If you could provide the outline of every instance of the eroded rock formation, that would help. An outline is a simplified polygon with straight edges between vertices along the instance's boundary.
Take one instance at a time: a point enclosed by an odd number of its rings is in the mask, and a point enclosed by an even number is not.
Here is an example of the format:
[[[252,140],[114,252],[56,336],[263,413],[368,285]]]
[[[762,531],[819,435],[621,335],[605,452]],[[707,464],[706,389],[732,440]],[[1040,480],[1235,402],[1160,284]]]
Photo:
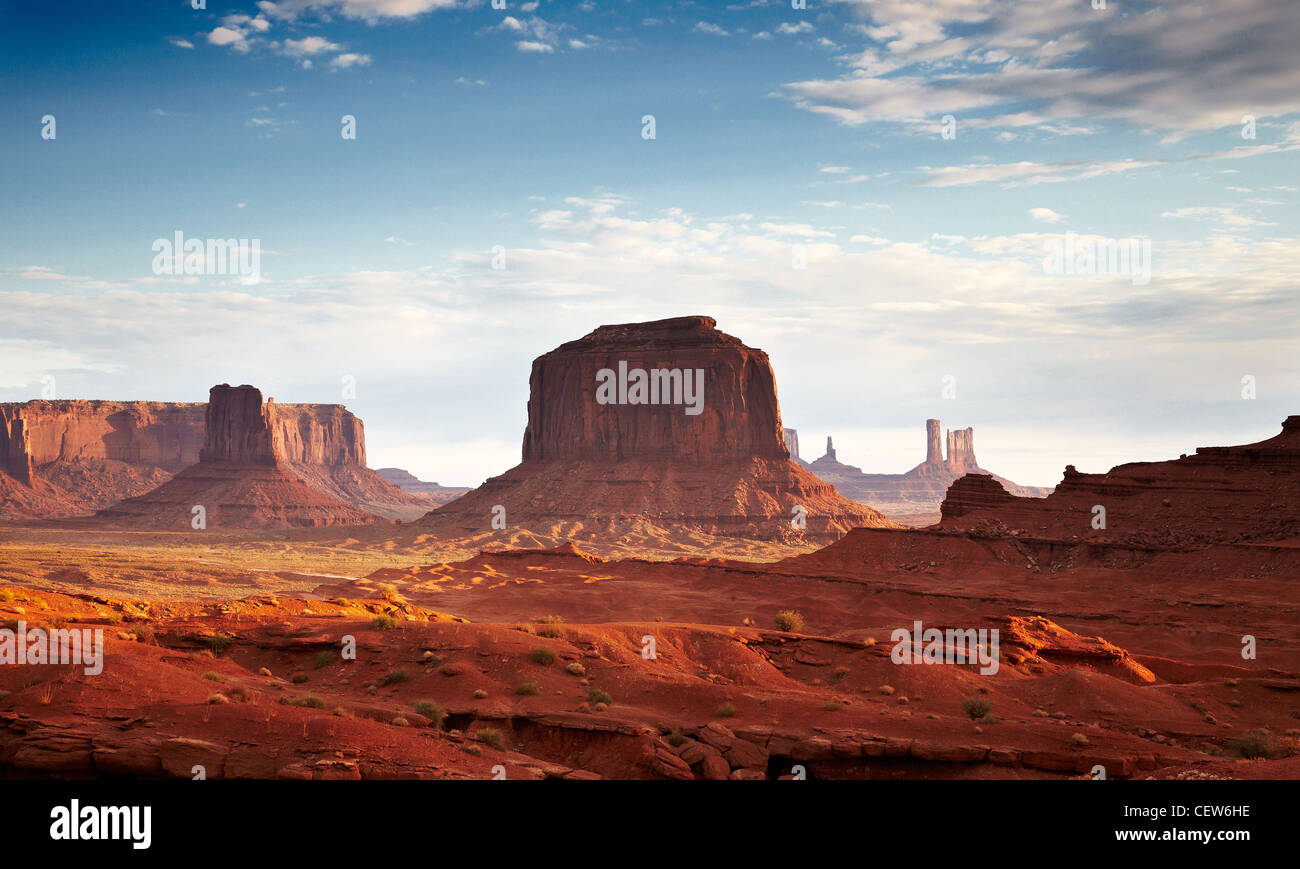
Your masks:
[[[495,514],[509,527],[548,527],[567,522],[587,533],[607,533],[634,526],[647,533],[718,533],[767,538],[834,539],[856,525],[889,526],[876,511],[842,497],[834,488],[791,462],[783,433],[774,378],[767,355],[716,329],[713,318],[697,316],[601,327],[538,358],[533,365],[521,464],[426,517],[423,524],[460,531],[489,530]]]
[[[842,494],[875,507],[891,518],[906,524],[924,526],[940,520],[940,506],[951,484],[967,474],[980,474],[998,482],[1017,495],[1024,497],[1043,497],[1050,489],[1020,486],[981,468],[976,460],[973,447],[973,427],[946,432],[947,457],[944,453],[941,421],[929,418],[926,422],[926,460],[904,474],[871,474],[837,460],[829,437],[826,455],[805,466],[823,479],[833,484]]]
[[[694,316],[645,323],[602,326],[580,340],[569,342],[535,360],[530,379],[529,417],[523,445],[523,461],[578,459],[596,461],[668,458],[699,463],[755,459],[785,460],[789,456],[783,438],[774,379],[767,355],[716,329],[713,318]],[[617,387],[626,379],[629,388],[608,396],[614,400],[605,404],[599,392],[601,372],[611,372]],[[635,393],[638,372],[643,372],[644,392]]]
[[[224,384],[212,387],[206,410],[206,435],[199,462],[178,472],[172,479],[150,492],[125,500],[96,514],[100,519],[139,528],[182,530],[269,528],[373,523],[379,517],[348,505],[304,483],[294,472],[285,455],[284,439],[277,426],[277,411],[273,401],[263,404],[260,391],[251,386],[232,387]]]
[[[206,440],[206,403],[38,400],[0,405],[3,433],[0,437],[0,518],[82,516],[157,487],[182,469],[198,462]],[[391,518],[414,519],[427,509],[428,502],[399,490],[367,468],[363,422],[341,405],[277,404],[256,436],[244,424],[265,413],[261,408],[230,406],[225,417],[214,420],[218,436],[212,448],[227,459],[267,464],[268,448],[304,482],[356,507]],[[257,439],[238,443],[233,438]]]
[[[1258,443],[1227,447],[1203,447],[1174,461],[1125,463],[1103,474],[1085,474],[1068,465],[1054,493],[1042,499],[1023,498],[1008,492],[993,479],[967,475],[953,483],[943,504],[943,527],[1106,542],[1156,548],[1194,549],[1220,543],[1248,543],[1293,540],[1300,535],[1300,415],[1286,418],[1278,435]]]

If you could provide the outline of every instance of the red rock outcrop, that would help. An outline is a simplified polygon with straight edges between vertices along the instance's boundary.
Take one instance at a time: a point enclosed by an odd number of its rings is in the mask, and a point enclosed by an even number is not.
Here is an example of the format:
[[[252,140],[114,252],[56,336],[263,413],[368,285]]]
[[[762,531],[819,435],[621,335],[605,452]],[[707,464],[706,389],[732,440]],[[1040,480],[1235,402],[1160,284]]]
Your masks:
[[[261,392],[252,386],[231,387],[225,383],[212,387],[207,407],[205,444],[200,453],[200,463],[227,463],[239,465],[276,465],[283,452],[283,443],[276,443],[275,407],[273,397],[263,404]]]
[[[99,518],[117,524],[155,529],[192,530],[292,527],[374,523],[378,518],[331,497],[299,480],[284,457],[284,437],[277,425],[277,409],[272,400],[263,405],[261,392],[252,386],[231,387],[224,384],[212,388],[206,410],[206,437],[198,463],[180,471],[169,481],[148,493],[125,500],[96,514]]]
[[[198,462],[206,437],[206,404],[135,401],[36,401],[0,405],[0,417],[7,419],[0,441],[0,518],[81,516],[158,487],[182,469]],[[359,508],[391,518],[414,519],[427,510],[428,502],[401,491],[367,468],[363,422],[341,405],[276,404],[269,436],[280,459],[300,479],[324,493]],[[233,444],[222,436],[215,447],[230,456],[249,450],[265,452],[266,444]],[[242,422],[232,417],[215,424],[238,429]],[[231,413],[262,413],[258,409],[246,408]],[[23,437],[10,436],[17,426]]]
[[[713,318],[694,316],[645,323],[603,326],[534,360],[530,382],[529,419],[523,442],[523,463],[453,502],[430,513],[421,524],[451,531],[489,530],[496,506],[504,508],[504,522],[511,527],[550,527],[566,523],[587,533],[622,533],[631,526],[646,534],[709,533],[780,539],[833,540],[854,526],[890,526],[875,510],[842,497],[835,489],[791,462],[784,438],[774,378],[767,355],[716,329]],[[637,392],[637,380],[648,387]]]
[[[534,360],[530,382],[529,419],[523,446],[523,461],[576,459],[586,461],[653,459],[663,458],[699,463],[759,459],[785,460],[790,457],[784,441],[773,374],[767,355],[718,330],[712,317],[689,316],[645,323],[602,326],[583,338],[566,344]],[[600,402],[598,373],[606,370],[621,380],[624,369],[632,379],[637,371],[647,372],[645,403],[637,403],[631,387],[625,401],[605,404]]]
[[[945,460],[940,420],[929,418],[926,422],[926,461],[903,474],[869,474],[856,467],[839,462],[828,439],[828,454],[804,466],[834,486],[843,494],[858,501],[871,504],[893,519],[911,525],[928,525],[941,520],[940,506],[950,485],[967,474],[983,475],[1018,496],[1036,498],[1046,496],[1052,489],[1020,486],[979,467],[973,448],[973,427],[946,433],[947,456]]]
[[[1195,549],[1215,544],[1293,540],[1300,535],[1300,416],[1287,417],[1280,434],[1252,445],[1201,448],[1174,461],[1123,464],[1103,474],[1084,474],[1069,465],[1053,494],[1041,499],[1028,499],[997,491],[997,482],[976,476],[963,477],[952,485],[943,505],[943,527],[956,529],[1007,530],[1047,537],[1084,539],[1158,548]]]

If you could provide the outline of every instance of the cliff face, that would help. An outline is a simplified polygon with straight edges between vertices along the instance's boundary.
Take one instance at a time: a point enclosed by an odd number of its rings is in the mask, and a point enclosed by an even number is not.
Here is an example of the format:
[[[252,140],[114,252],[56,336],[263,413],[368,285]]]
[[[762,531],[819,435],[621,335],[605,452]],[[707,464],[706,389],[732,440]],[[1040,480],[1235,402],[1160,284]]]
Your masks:
[[[16,416],[11,416],[5,408],[0,407],[0,471],[19,482],[30,486],[32,481],[32,466],[30,442],[25,420]]]
[[[502,508],[507,527],[552,529],[562,525],[589,534],[646,534],[666,538],[674,535],[721,534],[769,539],[834,540],[853,526],[892,526],[870,507],[854,503],[791,461],[783,433],[774,379],[767,355],[716,329],[713,318],[693,316],[646,323],[603,326],[534,360],[530,382],[529,416],[521,464],[425,517],[422,524],[450,531],[490,531],[494,508]],[[659,388],[636,392],[637,370]],[[681,391],[665,387],[673,383],[667,371],[681,374]],[[804,528],[791,523],[801,512]]]
[[[635,324],[603,326],[534,360],[531,377],[528,422],[523,441],[523,460],[619,460],[669,458],[681,462],[707,463],[758,458],[784,460],[790,457],[784,441],[773,374],[767,355],[716,329],[713,318],[695,316]]]
[[[941,519],[940,506],[950,485],[967,475],[983,475],[1002,491],[1033,498],[1045,496],[1051,489],[1020,486],[979,467],[973,448],[973,427],[946,432],[947,457],[944,454],[941,421],[929,418],[926,422],[926,460],[904,474],[871,474],[838,461],[828,438],[827,454],[806,466],[821,478],[833,484],[844,495],[876,507],[892,519],[912,525],[930,525]]]
[[[197,461],[203,438],[205,404],[182,404],[155,402],[71,401],[39,401],[2,405],[5,411],[24,420],[30,433],[28,450],[33,466],[38,467],[53,462],[83,462],[104,460],[156,467],[173,472]]]
[[[42,517],[82,515],[152,490],[184,468],[200,462],[209,424],[209,404],[191,403],[40,400],[0,405],[4,434],[0,436],[0,517]],[[298,477],[328,495],[389,518],[415,519],[425,511],[428,503],[393,486],[367,468],[363,422],[341,405],[290,404],[261,406],[251,387],[223,387],[223,407],[210,421],[214,435],[211,458],[218,461],[271,465],[273,454]]]
[[[945,463],[949,471],[956,474],[977,473],[981,472],[975,457],[973,449],[973,428],[968,428],[955,431],[949,431],[947,435],[947,457]]]
[[[212,387],[206,409],[206,435],[199,462],[178,472],[170,481],[142,495],[130,498],[99,512],[97,517],[110,523],[138,528],[185,530],[271,528],[373,523],[379,519],[311,486],[295,475],[286,455],[285,439],[277,421],[278,410],[273,401],[263,404],[261,392],[253,386],[232,387],[225,384]],[[202,528],[194,525],[196,515],[202,515]]]
[[[263,405],[261,391],[251,386],[233,387],[224,384],[212,387],[206,411],[206,435],[205,444],[200,454],[200,462],[209,464],[226,463],[241,465],[277,465],[280,451],[276,449],[275,407],[273,400]]]
[[[1141,547],[1191,549],[1222,543],[1253,543],[1296,539],[1300,534],[1300,416],[1291,416],[1283,423],[1281,433],[1272,438],[1243,446],[1201,448],[1174,461],[1122,464],[1103,474],[1084,474],[1069,465],[1053,494],[1041,499],[1026,499],[1001,490],[991,479],[968,476],[953,483],[942,507],[944,529],[977,529],[996,534],[1012,530],[1025,535],[1115,543]]]

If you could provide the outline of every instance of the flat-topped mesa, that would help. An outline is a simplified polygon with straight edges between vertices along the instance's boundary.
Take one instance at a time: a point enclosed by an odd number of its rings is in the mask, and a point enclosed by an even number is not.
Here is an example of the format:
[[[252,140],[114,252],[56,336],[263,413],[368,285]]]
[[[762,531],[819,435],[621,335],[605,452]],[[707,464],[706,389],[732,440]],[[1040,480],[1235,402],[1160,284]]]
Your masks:
[[[233,387],[226,383],[211,387],[206,414],[206,440],[199,459],[202,464],[225,463],[244,465],[278,465],[283,443],[277,444],[274,399],[263,405],[261,390],[249,385]]]
[[[567,459],[608,460],[667,458],[698,463],[758,458],[787,459],[773,373],[767,355],[716,329],[713,317],[691,316],[642,323],[602,326],[535,359],[531,372],[528,416],[522,452],[523,461]]]
[[[716,329],[713,318],[697,316],[600,327],[535,359],[530,375],[529,417],[520,464],[422,519],[420,523],[450,533],[524,528],[549,534],[581,532],[584,540],[599,535],[691,536],[705,534],[811,543],[833,541],[855,526],[889,527],[893,524],[868,506],[852,502],[792,460],[781,421],[774,376],[767,355]]]
[[[367,467],[363,422],[341,404],[280,404],[269,400],[263,408],[254,388],[223,385],[212,390],[217,399],[210,403],[62,399],[0,404],[0,429],[0,517],[46,518],[85,515],[156,488],[177,473],[204,460],[216,465],[284,466],[309,485],[358,508],[391,518],[414,519],[428,509],[427,499],[396,488]],[[28,466],[33,483],[19,482]],[[267,464],[267,429],[273,463]],[[22,438],[8,436],[21,429]]]
[[[324,459],[331,451],[325,445],[346,436],[360,436],[360,429],[329,408],[299,416],[300,426],[282,429],[278,423],[278,410],[272,398],[263,404],[261,391],[251,385],[211,387],[206,413],[206,437],[198,461],[156,488],[99,511],[97,518],[117,524],[168,530],[245,529],[367,524],[379,521],[379,516],[351,503],[355,497],[363,502],[375,490],[401,492],[363,466],[322,466],[306,460]],[[335,422],[334,428],[322,428],[318,415]],[[363,447],[357,446],[356,454],[364,456]]]

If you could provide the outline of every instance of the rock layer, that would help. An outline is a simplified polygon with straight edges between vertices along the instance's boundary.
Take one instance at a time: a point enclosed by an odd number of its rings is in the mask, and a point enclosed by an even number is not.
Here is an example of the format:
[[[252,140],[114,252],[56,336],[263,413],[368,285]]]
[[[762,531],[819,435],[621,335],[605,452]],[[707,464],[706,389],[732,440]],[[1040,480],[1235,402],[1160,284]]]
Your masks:
[[[182,469],[198,462],[206,439],[206,403],[131,402],[63,400],[0,404],[0,517],[55,517],[87,514],[156,488]],[[399,490],[366,467],[365,433],[361,420],[341,405],[275,404],[269,437],[281,461],[298,477],[320,491],[359,508],[391,518],[416,519],[428,502]],[[268,432],[261,426],[261,444],[231,442],[227,434],[213,446],[228,458],[250,451],[266,456]],[[237,414],[261,415],[260,408],[230,408],[231,417],[215,421],[218,428],[243,425]]]
[[[530,382],[529,418],[524,437],[524,461],[666,459],[700,463],[754,459],[786,460],[789,456],[783,437],[774,378],[766,353],[746,346],[738,339],[719,331],[712,317],[689,316],[645,323],[602,326],[583,338],[566,344],[534,360]],[[702,372],[703,380],[699,414],[687,413],[686,394],[678,402],[601,404],[598,400],[599,371],[620,372],[620,364],[633,371]]]
[[[585,533],[618,534],[631,527],[648,534],[701,532],[774,539],[833,540],[854,526],[891,526],[878,512],[842,497],[835,489],[791,462],[783,433],[773,373],[765,353],[717,330],[713,318],[694,316],[644,323],[601,327],[536,359],[532,368],[528,423],[524,438],[521,464],[425,517],[423,524],[450,531],[489,531],[494,517],[509,527],[551,527],[564,522]],[[687,414],[685,403],[601,403],[598,394],[602,373],[638,370],[703,371],[703,397],[697,414]]]
[[[1120,465],[1103,474],[1084,474],[1067,465],[1062,481],[1046,499],[1027,499],[1008,492],[994,480],[968,476],[953,483],[942,506],[943,527],[1071,538],[1159,548],[1195,549],[1222,543],[1251,543],[1296,540],[1300,531],[1300,415],[1286,418],[1278,435],[1260,442],[1241,446],[1198,448],[1194,454],[1163,462],[1143,462]]]
[[[322,493],[297,477],[285,457],[284,438],[276,426],[277,409],[272,400],[263,405],[261,392],[252,386],[231,387],[224,384],[212,388],[206,410],[206,437],[198,463],[180,471],[169,481],[147,493],[126,500],[96,514],[102,520],[131,526],[175,530],[191,530],[293,527],[373,523],[379,518]]]

